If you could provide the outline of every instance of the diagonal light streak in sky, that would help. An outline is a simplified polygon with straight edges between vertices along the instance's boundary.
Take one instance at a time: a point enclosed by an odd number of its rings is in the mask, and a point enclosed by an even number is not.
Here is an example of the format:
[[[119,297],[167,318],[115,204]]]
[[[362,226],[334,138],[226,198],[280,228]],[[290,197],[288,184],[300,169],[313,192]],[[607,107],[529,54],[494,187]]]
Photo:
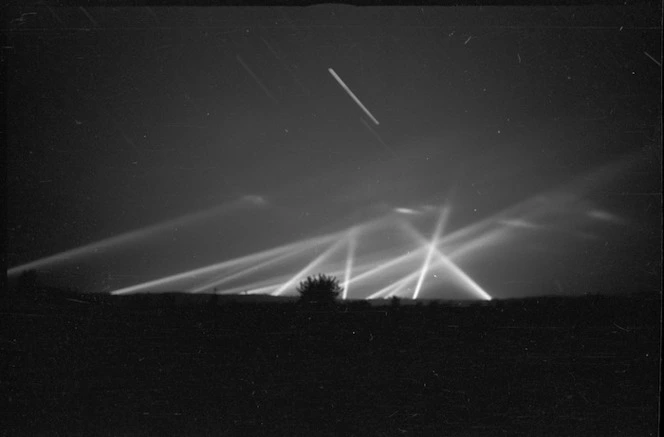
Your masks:
[[[367,297],[368,300],[375,299],[380,297],[386,294],[390,293],[399,289],[408,282],[414,280],[412,273],[403,277],[372,294]]]
[[[304,243],[308,243],[306,239],[305,242],[302,241],[256,253],[214,264],[204,267],[157,279],[132,286],[116,290],[110,294],[124,294],[141,291],[166,284],[186,279],[194,278],[200,276],[218,271],[222,269],[245,263],[253,263],[260,259],[272,257],[295,249]],[[320,237],[309,240],[317,244],[324,244],[334,240],[338,235],[332,234]]]
[[[340,242],[343,242],[348,230],[343,230],[319,236],[313,237],[259,252],[224,261],[203,267],[160,278],[120,289],[114,291],[110,294],[124,294],[148,290],[152,288],[179,281],[193,278],[221,271],[223,269],[233,267],[244,264],[251,264],[263,259],[277,256],[283,253],[295,250],[303,246],[326,244],[341,238]],[[378,225],[386,219],[383,217],[378,217],[366,221],[356,226],[357,230]]]
[[[488,244],[495,243],[499,237],[503,237],[505,234],[504,229],[498,228],[489,231],[464,243],[446,257],[449,261],[456,260],[477,250],[486,248]],[[369,296],[367,299],[374,299],[389,292],[388,297],[400,291],[398,289],[410,281],[413,281],[421,274],[419,269],[408,274]],[[410,258],[419,254],[429,247],[429,242],[415,230],[410,222],[404,221],[400,225],[422,245],[418,250],[407,255],[399,257],[398,261],[405,261],[405,258]],[[430,268],[438,267],[442,261],[438,256],[436,259],[431,261]],[[370,275],[377,275],[376,268],[366,272]],[[458,266],[454,273],[460,276]],[[469,279],[464,279],[469,286],[470,284]],[[380,265],[381,271],[384,265]],[[391,263],[396,264],[393,259]]]
[[[362,123],[372,134],[377,140],[392,156],[397,157],[396,153],[394,152],[392,148],[387,145],[380,136],[364,119],[365,118],[360,117],[360,119]]]
[[[310,243],[278,255],[274,257],[231,274],[223,274],[204,284],[190,290],[189,293],[199,293],[241,277],[269,266],[273,265],[300,254],[306,250],[311,248],[315,243]]]
[[[648,53],[644,51],[643,53],[654,62],[660,67],[661,67],[661,63]]]
[[[287,282],[294,277],[290,275],[281,275],[281,276],[269,278],[267,279],[222,290],[218,293],[222,295],[243,294],[245,293],[250,294],[259,294],[268,290],[273,290],[269,294],[276,296],[276,291],[282,287]],[[332,270],[327,273],[328,275],[335,276],[343,274],[343,270]],[[283,292],[279,296],[287,293]],[[293,281],[293,286],[296,281]]]
[[[169,230],[175,227],[183,226],[222,214],[229,213],[246,204],[245,200],[239,200],[226,203],[206,210],[184,215],[176,218],[128,232],[112,237],[91,243],[28,263],[8,269],[7,274],[11,276],[18,274],[26,270],[36,269],[84,256],[94,254],[101,250],[111,249],[120,245],[131,243],[135,243],[146,238]]]
[[[275,56],[285,70],[287,70],[291,76],[298,85],[303,92],[307,95],[311,94],[309,90],[304,86],[292,70],[264,38],[260,37],[263,42],[271,53]]]
[[[329,72],[333,77],[346,92],[366,114],[376,125],[380,124],[378,121],[368,110],[343,81],[332,68],[328,68]]]
[[[239,55],[235,55],[237,60],[256,82],[269,98],[278,104],[278,100],[273,96],[262,82],[258,77],[249,67],[242,59]]]
[[[320,255],[292,277],[292,278],[285,283],[277,290],[271,295],[278,296],[282,294],[286,291],[298,281],[301,277],[320,264],[331,254],[336,250],[343,244],[345,243],[345,239],[341,239],[336,242],[327,249]]]

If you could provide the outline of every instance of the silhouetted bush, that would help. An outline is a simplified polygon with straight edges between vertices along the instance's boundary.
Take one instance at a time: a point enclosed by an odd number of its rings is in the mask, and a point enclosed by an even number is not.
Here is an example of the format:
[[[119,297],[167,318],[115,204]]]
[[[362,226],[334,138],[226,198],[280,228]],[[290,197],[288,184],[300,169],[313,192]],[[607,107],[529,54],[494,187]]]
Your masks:
[[[330,304],[334,303],[339,295],[343,290],[340,286],[338,281],[335,277],[322,274],[319,274],[318,277],[309,277],[304,281],[300,282],[297,291],[300,296],[300,302],[308,304]]]
[[[401,298],[400,298],[397,296],[393,296],[390,300],[390,306],[393,308],[397,308],[401,306]]]

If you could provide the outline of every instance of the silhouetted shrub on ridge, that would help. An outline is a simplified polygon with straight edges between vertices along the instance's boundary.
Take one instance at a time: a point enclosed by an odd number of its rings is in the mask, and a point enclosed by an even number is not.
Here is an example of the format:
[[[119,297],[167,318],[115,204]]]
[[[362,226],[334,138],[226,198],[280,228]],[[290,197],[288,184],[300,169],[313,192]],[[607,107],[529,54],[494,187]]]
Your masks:
[[[300,297],[299,300],[301,303],[312,304],[334,304],[338,296],[343,290],[335,277],[322,274],[319,274],[318,277],[309,277],[304,281],[300,282],[297,291]]]

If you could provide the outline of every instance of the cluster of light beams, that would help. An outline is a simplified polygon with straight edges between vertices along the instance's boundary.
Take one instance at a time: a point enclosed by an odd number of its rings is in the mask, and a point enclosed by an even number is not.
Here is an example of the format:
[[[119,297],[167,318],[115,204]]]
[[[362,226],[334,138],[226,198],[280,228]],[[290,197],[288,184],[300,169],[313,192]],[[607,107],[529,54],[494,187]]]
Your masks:
[[[434,268],[442,265],[447,268],[476,294],[480,297],[487,300],[491,298],[483,289],[457,266],[452,261],[481,248],[485,248],[487,244],[494,241],[505,233],[500,229],[495,229],[480,236],[459,246],[446,257],[437,248],[434,252],[436,259],[431,261],[429,268]],[[395,281],[378,291],[367,297],[367,299],[373,299],[378,298],[384,295],[388,298],[400,292],[401,290],[408,282],[413,281],[421,274],[421,270],[417,270]],[[409,222],[403,221],[401,226],[422,245],[416,252],[396,258],[389,263],[396,264],[394,261],[398,259],[402,262],[405,258],[415,256],[430,246],[429,242],[417,231],[415,230]],[[444,244],[444,238],[435,244]],[[369,271],[368,274],[375,274],[375,271]]]
[[[310,243],[302,247],[296,248],[285,253],[278,254],[274,257],[253,265],[231,274],[226,274],[218,276],[211,281],[209,281],[204,284],[190,290],[191,293],[199,293],[203,291],[208,290],[246,275],[250,273],[255,272],[263,268],[276,264],[301,253],[313,246],[314,244]]]
[[[345,243],[345,239],[341,239],[333,244],[315,259],[308,264],[280,287],[276,291],[271,294],[274,296],[280,296],[296,283],[304,275],[308,274],[311,270],[319,265],[324,261],[335,251],[342,245]]]
[[[435,255],[438,261],[436,264],[442,264],[446,269],[454,274],[465,285],[475,294],[482,299],[487,300],[492,300],[491,296],[461,269],[438,249],[435,237],[432,243],[428,243],[426,239],[415,229],[414,229],[410,223],[404,221],[404,228],[410,232],[415,238],[423,244],[428,244],[430,250],[428,254]],[[420,275],[413,299],[416,299],[421,287],[422,278],[428,269],[429,265],[426,262]]]
[[[355,227],[349,232],[348,241],[348,247],[343,286],[342,299],[346,301],[348,293],[350,279],[352,271],[352,267],[357,243],[357,237]]]
[[[413,300],[417,299],[423,283],[424,278],[428,270],[432,255],[436,249],[436,244],[438,241],[446,223],[449,217],[450,209],[447,205],[442,210],[433,235],[432,240],[428,245],[428,249],[425,260],[420,273],[413,296]]]
[[[568,187],[568,194],[552,193],[537,195],[444,236],[440,235],[446,219],[442,212],[432,242],[427,241],[409,222],[407,227],[412,235],[416,234],[420,246],[380,264],[364,262],[356,263],[357,239],[361,231],[376,232],[378,222],[394,220],[395,216],[389,214],[360,224],[353,229],[306,240],[255,254],[114,291],[114,295],[140,291],[186,279],[194,279],[200,276],[217,273],[216,281],[209,281],[203,286],[196,287],[195,291],[223,283],[274,264],[308,247],[328,244],[335,240],[339,240],[297,274],[282,282],[272,278],[270,288],[264,283],[256,287],[263,290],[276,288],[272,295],[282,295],[304,274],[323,263],[342,244],[348,244],[345,268],[338,274],[343,275],[344,286],[343,299],[349,298],[349,287],[363,280],[379,278],[391,267],[402,266],[425,255],[424,264],[416,271],[372,294],[368,298],[399,293],[402,286],[417,278],[414,297],[420,294],[427,271],[436,266],[442,266],[481,299],[492,299],[487,293],[452,261],[478,252],[490,245],[494,245],[514,235],[520,228],[543,229],[540,219],[554,213],[564,212],[575,205],[584,194],[593,188],[587,181],[587,177]],[[631,164],[631,160],[625,160],[601,168],[590,175],[605,181]],[[593,219],[611,221],[620,221],[604,211],[586,209],[583,214]],[[239,266],[243,270],[220,276],[221,270]],[[411,213],[413,209],[394,209],[392,213]]]
[[[193,279],[210,274],[218,274],[222,270],[244,265],[250,265],[265,259],[279,256],[286,253],[299,250],[305,247],[309,248],[314,246],[327,244],[333,241],[338,240],[334,246],[342,244],[346,239],[348,231],[344,230],[320,236],[311,238],[248,255],[217,263],[204,267],[183,272],[165,277],[123,288],[114,291],[110,294],[126,294],[144,291],[180,281]],[[381,217],[373,218],[355,226],[357,232],[363,229],[377,226],[387,218]]]
[[[397,256],[388,261],[381,263],[358,275],[353,277],[349,280],[349,284],[354,284],[354,283],[368,278],[373,276],[377,276],[381,272],[383,272],[388,269],[401,263],[405,263],[409,260],[419,256],[420,252],[424,252],[425,248],[423,247],[419,247],[405,254]]]
[[[200,268],[165,277],[117,290],[111,294],[126,294],[141,291],[186,279],[194,278],[216,272],[225,268],[228,268],[247,263],[253,263],[263,259],[273,257],[289,251],[295,250],[303,244],[324,244],[334,240],[337,236],[337,233],[329,235],[315,238],[302,242],[298,242],[283,246],[225,261]]]
[[[415,298],[420,294],[426,272],[434,265],[431,257],[436,256],[435,265],[443,264],[452,272],[478,296],[484,299],[491,298],[486,292],[454,264],[450,264],[451,259],[458,259],[499,242],[515,232],[516,225],[526,224],[534,229],[537,225],[529,221],[561,205],[548,197],[540,195],[444,236],[436,235],[432,242],[428,242],[410,225],[409,233],[415,232],[423,241],[418,240],[421,246],[378,265],[354,265],[355,252],[360,229],[372,227],[374,231],[377,223],[386,219],[386,217],[376,219],[355,227],[352,232],[347,230],[321,237],[307,240],[199,269],[115,291],[116,295],[139,291],[184,279],[193,278],[243,264],[260,264],[247,267],[230,275],[222,276],[218,275],[216,281],[210,281],[192,291],[200,292],[205,288],[221,284],[276,263],[316,245],[328,243],[340,237],[344,237],[290,279],[272,288],[278,288],[271,294],[280,295],[284,293],[304,274],[320,264],[344,242],[348,245],[346,268],[342,273],[344,277],[344,289],[343,298],[348,299],[348,288],[359,281],[377,277],[390,268],[404,264],[425,254],[428,259],[420,270],[396,282],[403,284],[419,275]],[[393,283],[368,297],[373,298],[392,291],[394,295]],[[439,223],[441,233],[446,219],[442,212]],[[447,257],[438,251],[437,246],[446,247]],[[352,277],[352,269],[359,273]]]

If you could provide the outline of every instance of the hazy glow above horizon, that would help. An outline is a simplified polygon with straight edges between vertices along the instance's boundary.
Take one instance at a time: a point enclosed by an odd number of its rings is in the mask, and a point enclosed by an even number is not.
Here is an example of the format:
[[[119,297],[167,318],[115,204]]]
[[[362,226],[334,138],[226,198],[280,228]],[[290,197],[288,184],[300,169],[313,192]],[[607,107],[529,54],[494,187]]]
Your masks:
[[[174,289],[187,290],[191,293],[216,292],[222,294],[237,293],[283,295],[294,293],[297,283],[308,276],[324,273],[339,277],[343,290],[341,299],[370,299],[402,295],[406,287],[414,287],[413,299],[419,298],[427,283],[427,275],[435,271],[461,285],[469,298],[491,300],[492,296],[460,267],[459,263],[473,260],[490,249],[523,236],[550,231],[560,219],[560,227],[583,219],[617,223],[619,218],[607,212],[588,208],[579,203],[585,191],[580,188],[575,194],[555,193],[536,195],[504,210],[463,227],[442,234],[450,218],[453,205],[447,204],[440,209],[428,208],[418,214],[405,213],[397,207],[382,215],[337,232],[298,241],[241,257],[115,290],[111,293],[117,295],[133,293],[169,291]],[[425,239],[415,225],[415,221],[432,219],[438,213],[431,241]],[[244,196],[239,203],[254,205],[264,204],[257,198]],[[426,297],[444,297],[445,290],[434,291],[429,284]],[[211,214],[207,212],[187,215],[186,220]],[[50,262],[48,258],[35,263]]]
[[[659,44],[659,29],[648,11],[633,18],[643,25],[640,32],[598,31],[596,26],[622,20],[617,9],[599,18],[586,14],[575,31],[552,24],[547,16],[516,8],[489,18],[481,9],[424,14],[417,8],[329,13],[306,9],[259,11],[248,8],[203,11],[208,23],[239,23],[236,29],[201,32],[193,14],[165,8],[146,21],[142,8],[96,11],[98,27],[50,38],[51,33],[79,27],[80,13],[20,21],[21,50],[13,52],[11,83],[5,96],[14,110],[9,114],[6,267],[10,287],[19,286],[21,272],[36,270],[41,284],[47,287],[116,294],[169,292],[295,295],[298,282],[318,273],[336,275],[342,290],[340,299],[399,297],[471,299],[514,297],[558,293],[562,282],[565,294],[658,286],[660,228],[661,164],[661,66],[643,54],[644,45]],[[452,209],[443,235],[435,236],[437,220],[445,204]],[[44,110],[37,129],[31,121],[36,107]],[[136,38],[136,29],[161,35],[157,38]],[[617,95],[624,110],[611,111]],[[615,58],[631,68],[615,68]],[[596,48],[611,47],[613,57]]]

